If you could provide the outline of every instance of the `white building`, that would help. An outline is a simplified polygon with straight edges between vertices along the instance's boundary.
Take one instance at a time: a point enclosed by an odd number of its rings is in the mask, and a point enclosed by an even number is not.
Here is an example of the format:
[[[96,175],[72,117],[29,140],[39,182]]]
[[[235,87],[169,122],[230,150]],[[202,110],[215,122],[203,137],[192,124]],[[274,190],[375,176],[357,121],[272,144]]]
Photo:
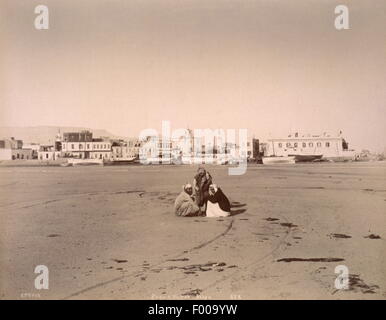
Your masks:
[[[172,144],[171,140],[163,140],[155,136],[149,136],[146,140],[142,142],[139,151],[139,158],[142,164],[172,164],[174,159],[172,149]]]
[[[137,139],[129,139],[131,140],[127,140],[123,141],[124,140],[115,141],[112,145],[112,158],[113,160],[117,160],[134,159],[132,158],[138,159],[139,157],[139,152],[141,144],[141,142]]]
[[[280,156],[303,155],[322,155],[324,159],[337,161],[350,160],[355,160],[355,151],[348,148],[348,144],[341,135],[341,134],[334,136],[326,134],[320,135],[301,135],[298,133],[293,134],[285,138],[281,138],[269,139],[266,145],[265,156]]]
[[[0,142],[0,160],[29,160],[33,158],[33,151],[32,149],[23,147],[23,141],[21,140],[17,140],[12,137],[9,139],[1,139]]]
[[[38,159],[43,161],[56,160],[60,158],[61,156],[61,152],[56,150],[55,151],[55,146],[51,145],[41,145],[37,153],[38,153]]]
[[[79,132],[71,132],[63,133],[63,137],[61,143],[61,149],[63,157],[73,157],[83,159],[104,159],[108,160],[112,159],[112,145],[110,141],[106,138],[93,138],[91,132],[87,131],[83,131]]]

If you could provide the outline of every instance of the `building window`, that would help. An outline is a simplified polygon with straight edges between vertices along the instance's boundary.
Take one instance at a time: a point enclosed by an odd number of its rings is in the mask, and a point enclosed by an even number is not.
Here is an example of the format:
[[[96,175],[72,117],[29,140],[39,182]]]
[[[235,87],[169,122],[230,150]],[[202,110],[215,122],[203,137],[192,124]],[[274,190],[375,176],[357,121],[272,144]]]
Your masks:
[[[302,143],[303,148],[305,148],[307,146],[305,142]]]
[[[48,153],[46,153],[46,159],[48,159]]]
[[[291,147],[291,143],[286,143],[286,147]]]
[[[298,143],[294,143],[294,147],[297,148],[298,147]]]
[[[278,147],[281,148],[282,148],[282,143],[278,143]]]
[[[83,145],[81,143],[79,146],[79,149],[83,149]]]
[[[309,147],[313,147],[313,143],[311,142],[309,142]]]
[[[74,144],[71,144],[71,149],[74,149]]]
[[[88,145],[87,143],[87,149],[91,148],[90,147],[89,143]]]
[[[321,145],[321,142],[317,142],[317,147],[321,147],[322,143]]]
[[[330,142],[326,142],[325,145],[326,147],[330,147]]]

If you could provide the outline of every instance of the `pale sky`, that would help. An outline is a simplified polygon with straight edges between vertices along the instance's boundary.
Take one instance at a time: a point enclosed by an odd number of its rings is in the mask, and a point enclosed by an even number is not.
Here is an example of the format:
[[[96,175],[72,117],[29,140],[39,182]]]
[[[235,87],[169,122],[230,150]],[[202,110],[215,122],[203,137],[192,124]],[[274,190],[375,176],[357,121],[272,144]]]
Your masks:
[[[160,128],[162,120],[170,120],[173,130],[181,127],[200,128],[248,128],[249,134],[263,140],[269,137],[279,137],[295,131],[318,134],[324,132],[337,133],[340,129],[352,147],[383,151],[386,145],[386,1],[276,0],[215,0],[38,0],[0,0],[0,126],[80,126],[108,130],[117,135],[136,136],[145,128]],[[34,7],[39,4],[48,5],[50,17],[49,30],[36,30],[34,26]],[[350,30],[337,31],[334,26],[335,7],[340,4],[348,5]]]

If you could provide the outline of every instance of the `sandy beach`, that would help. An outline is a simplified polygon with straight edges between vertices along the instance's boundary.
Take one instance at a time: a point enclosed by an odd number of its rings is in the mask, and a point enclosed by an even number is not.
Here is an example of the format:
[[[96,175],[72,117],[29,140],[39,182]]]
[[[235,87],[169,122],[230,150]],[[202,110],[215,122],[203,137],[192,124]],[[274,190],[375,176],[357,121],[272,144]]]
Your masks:
[[[0,299],[250,299],[386,299],[386,162],[365,162],[360,163],[325,163],[270,166],[250,165],[245,176],[228,176],[227,166],[205,166],[232,203],[232,217],[211,219],[204,217],[181,218],[174,215],[173,204],[184,183],[191,182],[197,167],[193,166],[47,167],[0,167]],[[34,286],[36,265],[46,265],[49,270],[49,290],[37,290]],[[339,265],[346,265],[349,271],[349,290],[337,290],[334,285],[337,275],[334,268]]]

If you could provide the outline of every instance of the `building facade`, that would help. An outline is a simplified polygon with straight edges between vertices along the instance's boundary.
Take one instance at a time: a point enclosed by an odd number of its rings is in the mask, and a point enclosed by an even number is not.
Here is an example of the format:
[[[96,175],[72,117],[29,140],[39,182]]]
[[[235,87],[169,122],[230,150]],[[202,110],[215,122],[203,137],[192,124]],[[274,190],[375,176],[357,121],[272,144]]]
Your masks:
[[[0,142],[0,160],[29,160],[33,158],[33,150],[29,148],[23,148],[23,141],[21,140],[14,139],[14,137],[12,137],[8,139],[1,139]]]
[[[38,160],[46,161],[55,160],[61,158],[61,151],[56,150],[55,146],[51,145],[41,145],[38,151]]]
[[[63,137],[61,143],[61,149],[63,157],[71,157],[83,159],[104,159],[108,160],[112,158],[112,145],[110,141],[106,138],[93,138],[92,132],[88,131],[83,131],[79,132],[71,132],[63,133]]]
[[[305,155],[322,155],[324,159],[335,160],[355,160],[355,151],[348,148],[348,144],[344,138],[340,135],[334,136],[325,134],[321,135],[301,135],[296,133],[284,138],[269,139],[266,145],[265,156],[278,156]]]
[[[112,142],[112,159],[115,160],[138,159],[139,159],[139,155],[141,144],[141,142],[137,139],[130,139],[128,140],[117,140]]]

